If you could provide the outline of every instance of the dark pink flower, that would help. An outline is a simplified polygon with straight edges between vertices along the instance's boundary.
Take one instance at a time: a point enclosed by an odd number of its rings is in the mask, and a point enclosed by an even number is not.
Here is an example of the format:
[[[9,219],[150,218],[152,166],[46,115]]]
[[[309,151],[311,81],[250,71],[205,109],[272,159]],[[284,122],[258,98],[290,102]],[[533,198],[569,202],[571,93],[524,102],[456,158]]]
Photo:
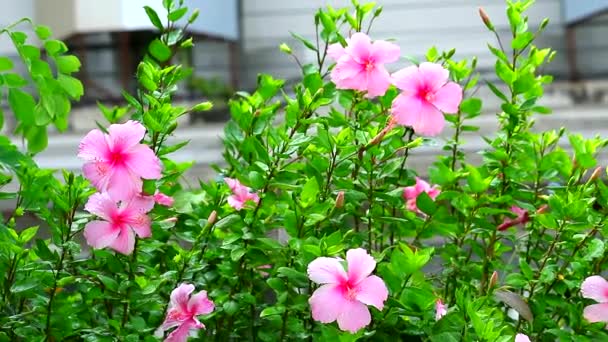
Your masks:
[[[447,306],[443,303],[441,299],[437,299],[435,305],[435,317],[436,321],[440,320],[441,318],[447,314]]]
[[[608,323],[608,283],[602,276],[595,275],[585,279],[581,286],[581,293],[584,298],[593,299],[600,304],[593,304],[585,307],[583,314],[584,318],[593,323],[600,322],[604,322]]]
[[[170,333],[164,341],[167,342],[183,342],[187,340],[192,330],[197,330],[206,327],[197,318],[197,316],[211,313],[214,309],[214,303],[207,298],[207,291],[202,291],[190,296],[195,289],[194,285],[185,283],[180,285],[172,291],[170,298],[170,302],[167,314],[163,323],[157,332],[162,333],[174,327],[178,327]]]
[[[416,178],[416,184],[412,186],[405,187],[403,196],[406,201],[406,208],[411,211],[414,211],[420,213],[420,211],[417,207],[416,199],[419,195],[424,192],[433,200],[439,195],[441,191],[435,185],[431,187],[427,182],[417,177]]]
[[[250,188],[243,185],[236,179],[228,178],[227,177],[223,179],[232,191],[232,195],[228,197],[228,204],[232,207],[238,211],[242,209],[247,201],[251,201],[257,204],[259,201],[259,197],[257,193],[253,192]]]
[[[151,237],[151,223],[150,219],[146,214],[154,207],[154,199],[150,196],[135,196],[126,201],[118,201],[110,197],[109,193],[95,193],[89,199],[85,206],[85,210],[100,217],[103,220],[95,220],[86,224],[84,231],[84,236],[88,244],[93,247],[98,249],[109,247],[123,254],[129,254],[133,251],[135,240],[135,234],[141,238]]]
[[[445,124],[443,113],[456,113],[462,99],[462,88],[457,84],[449,81],[449,71],[438,64],[426,62],[417,66],[413,66],[400,70],[392,75],[395,85],[402,91],[393,102],[391,112],[398,124],[411,126],[417,134],[428,136],[436,136],[441,132]]]
[[[308,267],[308,276],[314,282],[322,285],[314,292],[309,300],[313,319],[323,323],[330,323],[337,320],[339,328],[344,331],[355,332],[368,325],[371,321],[371,315],[366,305],[372,305],[379,310],[383,309],[384,303],[388,297],[388,291],[383,280],[375,275],[370,275],[376,266],[376,262],[363,248],[349,250],[346,255],[347,263],[347,272],[343,267],[341,258],[320,257],[312,261]]]
[[[86,161],[83,167],[83,173],[100,192],[108,192],[115,200],[125,200],[141,192],[143,183],[141,178],[150,179],[157,179],[161,177],[161,163],[152,150],[146,145],[140,143],[145,134],[145,129],[139,122],[129,121],[123,124],[112,124],[108,129],[108,135],[97,129],[89,132],[80,143],[79,147],[78,156]]]
[[[328,49],[328,55],[337,62],[331,73],[331,78],[338,89],[351,89],[366,92],[366,97],[371,98],[384,95],[391,83],[390,75],[383,65],[386,63],[390,63],[398,60],[400,53],[400,48],[396,45],[385,41],[379,40],[372,43],[369,37],[363,33],[359,32],[354,34],[347,41],[347,46],[343,47],[338,43],[330,45]]]
[[[512,206],[511,209],[512,212],[517,215],[515,218],[505,218],[501,224],[496,228],[500,231],[503,231],[507,229],[516,225],[528,223],[529,219],[529,215],[527,211],[521,208],[516,206]]]
[[[157,204],[169,207],[173,205],[174,203],[174,198],[170,196],[168,196],[162,193],[157,190],[153,197],[154,197],[154,199]]]

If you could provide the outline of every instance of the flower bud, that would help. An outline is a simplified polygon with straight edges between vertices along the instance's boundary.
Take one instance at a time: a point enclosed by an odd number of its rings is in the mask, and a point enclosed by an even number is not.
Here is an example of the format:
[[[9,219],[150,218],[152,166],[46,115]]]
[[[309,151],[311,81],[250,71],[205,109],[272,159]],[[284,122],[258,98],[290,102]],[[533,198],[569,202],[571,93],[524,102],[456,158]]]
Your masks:
[[[485,11],[482,7],[479,7],[479,14],[484,24],[490,31],[494,31],[495,29],[489,17]]]
[[[536,214],[542,214],[548,211],[549,207],[547,204],[543,204],[540,208],[537,209]]]
[[[494,271],[491,276],[489,282],[489,287],[492,288],[496,286],[498,282],[498,273],[495,271]]]
[[[604,169],[604,168],[600,166],[595,169],[590,177],[589,181],[593,181],[597,179],[601,176],[601,174]]]
[[[284,52],[285,53],[290,55],[292,54],[292,50],[291,49],[286,43],[281,43],[279,47],[280,51]]]
[[[212,225],[216,222],[217,218],[217,213],[214,209],[214,211],[212,211],[207,220],[207,225]]]
[[[338,208],[338,209],[343,207],[344,205],[344,191],[339,191],[336,197],[335,203],[335,207]]]
[[[166,219],[161,222],[172,223],[176,223],[178,221],[177,217],[170,217]]]

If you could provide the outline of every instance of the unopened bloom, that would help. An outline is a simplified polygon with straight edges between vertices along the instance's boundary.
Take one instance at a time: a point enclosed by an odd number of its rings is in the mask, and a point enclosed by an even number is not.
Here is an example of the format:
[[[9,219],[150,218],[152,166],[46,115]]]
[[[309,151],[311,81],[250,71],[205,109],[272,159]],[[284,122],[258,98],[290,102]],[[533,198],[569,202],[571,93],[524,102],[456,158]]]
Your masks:
[[[377,276],[371,274],[376,265],[375,260],[362,248],[350,249],[346,254],[347,270],[342,266],[342,260],[338,258],[320,257],[312,261],[308,266],[308,276],[314,282],[321,285],[312,295],[309,300],[313,319],[322,323],[329,323],[337,321],[339,328],[344,331],[355,332],[368,325],[371,321],[371,315],[366,305],[371,305],[382,311],[388,296],[388,291],[383,280]]]
[[[247,201],[251,201],[257,204],[259,201],[259,197],[257,193],[253,192],[250,188],[243,185],[236,179],[228,178],[227,177],[223,179],[232,191],[232,195],[228,197],[228,204],[232,207],[238,211],[242,209]]]
[[[436,136],[441,132],[445,124],[443,113],[456,113],[462,99],[462,88],[457,83],[449,82],[449,71],[438,64],[426,62],[416,66],[411,66],[398,71],[392,75],[395,85],[403,92],[395,98],[392,104],[391,112],[398,124],[409,126],[418,134],[428,136]]]
[[[79,144],[78,156],[86,161],[83,167],[83,173],[100,192],[108,192],[115,200],[126,200],[142,191],[142,179],[157,179],[161,177],[161,163],[152,150],[146,145],[140,143],[145,134],[145,128],[139,122],[129,121],[123,124],[114,124],[109,126],[108,135],[97,129],[90,131]]]
[[[608,323],[608,283],[602,276],[595,275],[585,279],[581,286],[581,293],[583,297],[593,299],[600,304],[593,304],[585,307],[583,314],[584,318],[593,323],[600,322],[604,322]]]
[[[338,208],[338,209],[343,207],[345,199],[344,198],[345,194],[344,191],[339,191],[336,197],[335,203],[335,207]]]
[[[390,75],[383,64],[394,62],[398,60],[400,53],[400,48],[395,44],[380,40],[372,42],[366,34],[359,32],[352,35],[347,41],[347,46],[343,47],[338,43],[333,44],[328,47],[328,55],[338,62],[331,73],[331,78],[338,89],[351,89],[366,92],[366,97],[371,98],[384,95],[391,83]]]
[[[529,216],[528,211],[517,206],[512,206],[510,211],[517,215],[515,218],[505,218],[501,224],[496,228],[500,231],[503,231],[509,228],[519,224],[526,224],[529,220]]]
[[[441,299],[437,299],[435,305],[435,317],[436,321],[440,320],[441,318],[447,314],[447,306],[443,303]]]
[[[406,208],[411,211],[414,211],[420,213],[420,211],[417,207],[416,201],[418,196],[424,192],[433,200],[439,195],[441,191],[435,185],[431,187],[427,182],[417,177],[416,178],[416,182],[414,186],[405,187],[403,195],[406,202]]]
[[[172,291],[170,298],[170,303],[166,317],[158,332],[162,334],[166,330],[176,327],[168,336],[164,341],[167,342],[181,342],[187,340],[192,330],[202,329],[206,327],[197,318],[197,316],[211,313],[214,309],[214,303],[207,298],[207,291],[202,291],[190,296],[195,289],[194,285],[185,283],[180,285]]]
[[[528,336],[524,334],[520,333],[517,333],[515,337],[515,342],[531,342]]]
[[[93,247],[98,249],[109,247],[123,254],[129,254],[133,251],[135,242],[135,234],[141,238],[151,237],[151,219],[145,214],[153,208],[154,204],[154,199],[150,196],[135,196],[128,200],[119,202],[111,197],[108,193],[95,193],[89,199],[84,209],[104,220],[95,220],[86,224],[84,231],[84,236],[88,244]]]
[[[169,207],[173,205],[174,203],[174,198],[170,196],[166,195],[162,193],[157,190],[153,197],[154,197],[154,199],[157,204]]]

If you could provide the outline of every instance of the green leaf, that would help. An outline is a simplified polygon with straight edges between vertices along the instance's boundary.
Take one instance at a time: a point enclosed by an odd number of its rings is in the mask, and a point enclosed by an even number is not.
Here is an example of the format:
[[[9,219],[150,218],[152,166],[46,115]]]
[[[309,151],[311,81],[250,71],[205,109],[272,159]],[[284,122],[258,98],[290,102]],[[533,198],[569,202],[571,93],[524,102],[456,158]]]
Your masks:
[[[180,19],[187,13],[188,9],[187,7],[183,7],[169,13],[168,15],[168,19],[173,22],[177,21]]]
[[[307,207],[311,205],[317,201],[317,196],[319,192],[319,186],[315,177],[310,177],[304,185],[302,189],[301,198],[301,202],[303,207]]]
[[[0,57],[0,71],[4,71],[12,69],[14,66],[14,65],[11,59],[7,57]]]
[[[40,283],[40,278],[36,277],[26,277],[26,278],[16,281],[11,288],[11,292],[15,294],[24,292],[36,288]]]
[[[160,30],[164,30],[164,27],[158,15],[155,10],[148,6],[144,6],[144,9],[150,20],[153,25]]]
[[[171,49],[160,40],[156,39],[151,42],[151,43],[149,47],[149,51],[152,56],[160,62],[164,62],[170,59],[172,55],[172,53]]]
[[[308,49],[315,51],[317,51],[317,49],[313,43],[309,40],[306,39],[298,34],[295,33],[290,31],[291,36],[296,39],[303,43]]]
[[[34,98],[30,94],[14,88],[10,88],[8,98],[10,106],[18,120],[30,125],[34,122],[34,112],[36,104]]]
[[[530,32],[523,32],[525,33],[518,34],[516,38],[512,41],[512,48],[517,50],[525,48],[530,43],[534,40],[534,34]]]
[[[20,234],[19,239],[22,244],[24,244],[30,241],[35,236],[37,232],[39,227],[38,226],[34,226],[23,230]]]
[[[504,62],[498,59],[495,65],[495,70],[498,77],[503,80],[506,84],[510,85],[514,83],[515,78],[515,74],[513,70]]]
[[[42,25],[37,25],[35,28],[35,32],[39,39],[40,38],[41,40],[45,40],[49,38],[52,34],[52,32],[49,27]]]
[[[76,56],[70,55],[62,55],[64,56],[59,56],[55,59],[59,72],[66,74],[77,72],[81,68],[81,64],[79,60]]]
[[[427,215],[433,215],[437,210],[437,206],[433,199],[425,192],[421,192],[416,199],[416,202],[417,208]]]
[[[505,102],[509,102],[509,101],[504,93],[503,93],[492,83],[488,81],[487,84],[491,91],[498,97]]]
[[[264,309],[260,312],[260,318],[264,318],[265,317],[274,315],[278,315],[282,314],[285,310],[285,307],[281,306],[274,306],[272,307],[268,307]]]
[[[30,153],[37,153],[42,151],[48,146],[48,142],[47,127],[43,126],[33,126],[28,129],[25,135],[28,142],[27,148]]]
[[[49,41],[45,41],[44,46],[47,52],[50,56],[55,56],[59,54],[64,53],[68,50],[66,45],[61,41],[57,40],[47,40]]]
[[[57,80],[61,86],[70,97],[75,100],[79,100],[84,93],[83,85],[79,80],[71,76],[60,74],[57,79]]]
[[[461,111],[468,114],[472,115],[476,115],[480,113],[481,111],[482,105],[482,101],[478,98],[468,98],[461,102],[460,107]]]
[[[229,300],[223,304],[223,309],[226,314],[230,316],[234,315],[239,309],[239,304],[235,301]]]
[[[294,285],[298,287],[304,287],[308,285],[308,277],[303,273],[296,270],[292,268],[286,267],[281,267],[277,270],[278,274],[285,276],[293,285]]]
[[[467,182],[471,190],[476,193],[481,193],[486,191],[490,183],[483,179],[477,168],[469,165],[468,169]]]
[[[202,112],[211,110],[213,107],[213,103],[210,102],[210,101],[206,101],[197,104],[190,109],[190,111],[195,112]]]

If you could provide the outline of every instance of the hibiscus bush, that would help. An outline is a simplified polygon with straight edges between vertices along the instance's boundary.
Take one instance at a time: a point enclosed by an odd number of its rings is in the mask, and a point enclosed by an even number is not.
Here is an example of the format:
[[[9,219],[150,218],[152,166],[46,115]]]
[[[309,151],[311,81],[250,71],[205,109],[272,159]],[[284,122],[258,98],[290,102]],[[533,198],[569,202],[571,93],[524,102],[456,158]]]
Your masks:
[[[193,45],[185,27],[198,16],[179,1],[165,0],[166,19],[147,6],[144,10],[160,32],[137,69],[138,92],[124,93],[125,107],[98,106],[107,122],[83,136],[77,152],[83,163],[81,174],[39,168],[32,157],[46,147],[48,125],[65,130],[71,103],[83,94],[82,84],[72,75],[81,65],[47,27],[33,25],[47,58],[13,24],[0,32],[11,39],[29,75],[17,75],[12,60],[0,57],[0,88],[16,119],[14,134],[27,142],[25,151],[0,135],[0,198],[16,206],[0,222],[0,341],[126,341],[357,340],[398,341],[595,341],[608,339],[608,283],[602,276],[608,257],[603,239],[608,215],[608,188],[595,158],[608,142],[600,137],[588,139],[565,130],[535,131],[534,117],[551,113],[542,103],[543,88],[553,80],[542,72],[555,52],[534,45],[549,21],[530,28],[526,14],[533,0],[506,1],[507,35],[480,9],[480,24],[488,28],[488,46],[495,59],[495,76],[480,78],[476,59],[457,60],[454,51],[428,50],[423,61],[413,60],[397,43],[374,39],[373,23],[383,7],[355,1],[349,9],[319,8],[312,21],[318,35],[312,40],[293,34],[302,47],[279,46],[302,75],[293,86],[263,73],[254,92],[237,92],[229,103],[231,117],[223,134],[225,161],[194,185],[183,179],[193,163],[172,161],[171,154],[188,144],[167,139],[177,131],[179,116],[212,108],[208,101],[191,106],[174,106],[172,99],[192,71],[172,61],[178,52]],[[462,145],[478,131],[472,120],[484,111],[495,111],[498,128],[475,159]],[[444,146],[429,169],[414,168],[420,150]],[[482,100],[475,96],[479,88],[489,88],[496,104],[484,110]],[[309,65],[300,61],[305,49],[317,58]],[[33,218],[40,220],[37,226],[23,226]]]

